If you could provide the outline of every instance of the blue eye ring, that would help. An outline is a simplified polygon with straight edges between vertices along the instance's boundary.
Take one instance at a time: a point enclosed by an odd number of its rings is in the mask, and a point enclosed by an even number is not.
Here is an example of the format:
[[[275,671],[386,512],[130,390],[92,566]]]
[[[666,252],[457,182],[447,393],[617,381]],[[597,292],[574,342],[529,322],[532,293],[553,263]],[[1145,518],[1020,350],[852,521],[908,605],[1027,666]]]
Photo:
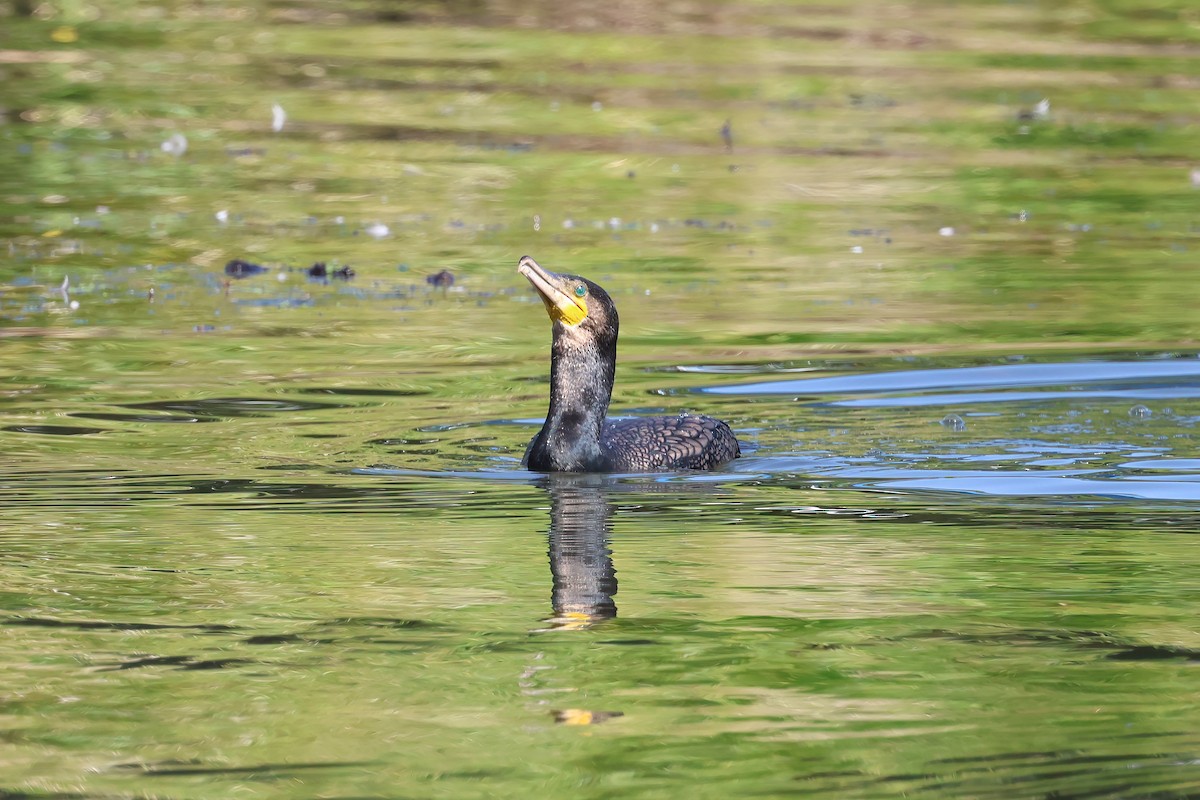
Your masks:
[[[576,286],[574,291],[576,296],[580,297],[584,297],[587,293],[587,289],[585,285],[581,284]]]

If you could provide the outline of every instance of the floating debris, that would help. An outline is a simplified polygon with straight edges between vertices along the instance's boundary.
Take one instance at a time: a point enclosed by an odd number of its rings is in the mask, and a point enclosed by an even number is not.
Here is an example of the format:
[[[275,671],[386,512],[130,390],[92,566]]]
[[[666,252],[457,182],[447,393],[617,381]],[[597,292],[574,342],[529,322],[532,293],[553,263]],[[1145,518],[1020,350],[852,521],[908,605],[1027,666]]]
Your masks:
[[[1044,98],[1036,103],[1032,109],[1027,110],[1023,110],[1018,113],[1018,119],[1022,121],[1038,121],[1047,119],[1050,112],[1050,101]]]
[[[227,210],[222,209],[216,212],[214,216],[219,223],[223,225],[228,222],[229,214]]]
[[[282,106],[277,103],[272,105],[272,128],[273,132],[280,132],[283,128],[287,120],[287,115]]]
[[[1148,419],[1152,417],[1153,413],[1151,409],[1144,405],[1140,404],[1136,404],[1129,409],[1128,413],[1131,418],[1138,419]]]
[[[159,145],[163,152],[179,157],[183,156],[188,151],[188,141],[186,137],[179,133],[174,133]]]
[[[269,271],[269,269],[260,265],[238,259],[233,259],[226,264],[224,268],[225,274],[235,278],[242,278],[261,274]]]
[[[380,223],[373,223],[372,225],[368,226],[364,229],[367,234],[374,238],[379,239],[385,238],[390,234],[390,230],[387,225]]]
[[[940,227],[938,232],[940,236],[946,237],[950,237],[954,236],[956,232],[954,227],[950,226]]]
[[[966,422],[961,416],[954,414],[949,414],[942,418],[940,424],[951,431],[960,432],[966,430]]]
[[[306,270],[306,274],[311,278],[331,278],[343,280],[348,280],[355,276],[355,271],[349,265],[338,268],[329,271],[325,262],[316,262]]]
[[[428,284],[438,288],[447,288],[454,285],[456,278],[449,270],[442,270],[436,273],[428,275],[425,279]]]

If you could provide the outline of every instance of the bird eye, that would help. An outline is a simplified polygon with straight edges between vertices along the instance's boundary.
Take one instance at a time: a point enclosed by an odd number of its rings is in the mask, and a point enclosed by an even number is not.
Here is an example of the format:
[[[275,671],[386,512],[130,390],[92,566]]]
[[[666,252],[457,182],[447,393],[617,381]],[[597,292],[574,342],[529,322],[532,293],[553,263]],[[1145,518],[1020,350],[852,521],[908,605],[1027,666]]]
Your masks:
[[[587,293],[587,289],[585,285],[581,284],[576,286],[574,291],[575,291],[576,296],[581,297],[585,296]]]

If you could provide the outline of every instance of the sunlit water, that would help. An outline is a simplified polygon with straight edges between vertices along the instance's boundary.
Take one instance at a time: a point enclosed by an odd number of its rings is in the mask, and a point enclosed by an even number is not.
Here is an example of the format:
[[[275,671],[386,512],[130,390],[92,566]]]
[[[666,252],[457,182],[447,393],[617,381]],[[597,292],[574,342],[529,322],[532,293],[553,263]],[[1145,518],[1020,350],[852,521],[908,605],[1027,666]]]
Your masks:
[[[1200,373],[1195,282],[1183,279],[1194,237],[1191,27],[1150,14],[1085,21],[1023,6],[707,6],[686,10],[474,7],[163,6],[114,3],[111,9],[38,7],[33,19],[5,18],[6,123],[0,127],[6,256],[0,276],[0,798],[777,797],[1189,797],[1200,793],[1200,715],[1194,703],[1200,563],[1192,538],[1200,509]],[[548,322],[514,267],[523,252],[606,285],[623,317],[614,414],[712,413],[733,425],[745,455],[714,473],[551,477],[522,470],[519,459],[546,409]],[[232,258],[266,265],[258,274],[225,271]],[[310,277],[314,261],[355,275]]]
[[[516,795],[532,784],[554,791],[670,793],[680,786],[715,797],[751,783],[767,794],[996,796],[1083,792],[1111,795],[1191,786],[1196,742],[1190,684],[1197,659],[1194,532],[1200,460],[1192,439],[1199,358],[1183,353],[1164,358],[932,367],[884,358],[877,371],[793,376],[746,368],[705,387],[701,368],[628,377],[731,419],[748,454],[719,473],[559,478],[522,472],[517,459],[536,422],[443,411],[444,424],[404,425],[423,397],[360,394],[310,382],[218,400],[165,391],[159,403],[78,402],[68,414],[5,426],[11,452],[24,453],[2,476],[9,744],[4,771],[13,785],[105,793],[221,796],[249,786],[268,796]],[[306,459],[273,460],[269,446],[289,427]],[[191,447],[192,464],[154,453]]]

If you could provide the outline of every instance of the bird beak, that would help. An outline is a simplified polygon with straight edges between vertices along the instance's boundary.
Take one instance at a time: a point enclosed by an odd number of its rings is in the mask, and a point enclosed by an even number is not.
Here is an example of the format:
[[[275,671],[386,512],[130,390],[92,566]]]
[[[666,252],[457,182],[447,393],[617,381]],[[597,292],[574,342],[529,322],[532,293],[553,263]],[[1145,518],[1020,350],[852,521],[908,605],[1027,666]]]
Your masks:
[[[577,325],[587,317],[588,311],[585,299],[574,294],[568,280],[564,276],[545,270],[535,260],[528,256],[523,256],[519,262],[518,272],[528,280],[539,294],[551,319],[569,326]]]

